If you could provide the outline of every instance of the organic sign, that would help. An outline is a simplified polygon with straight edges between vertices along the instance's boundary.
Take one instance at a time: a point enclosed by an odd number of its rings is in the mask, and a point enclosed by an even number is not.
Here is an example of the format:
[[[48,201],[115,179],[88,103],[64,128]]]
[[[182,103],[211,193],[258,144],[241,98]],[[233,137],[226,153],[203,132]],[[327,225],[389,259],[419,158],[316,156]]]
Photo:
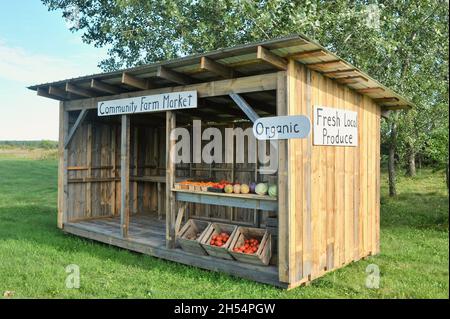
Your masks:
[[[313,139],[314,145],[348,146],[358,146],[358,116],[357,112],[341,109],[331,108],[319,106],[314,107]]]
[[[175,92],[160,94],[113,100],[103,101],[98,102],[98,116],[102,116],[117,115],[138,113],[151,112],[166,111],[193,108],[197,108],[197,91],[185,91],[183,92]]]
[[[308,117],[301,115],[297,115],[293,116],[286,116],[266,117],[260,118],[254,122],[253,129],[253,133],[256,138],[260,140],[267,140],[301,138],[306,138],[309,134],[311,125]]]

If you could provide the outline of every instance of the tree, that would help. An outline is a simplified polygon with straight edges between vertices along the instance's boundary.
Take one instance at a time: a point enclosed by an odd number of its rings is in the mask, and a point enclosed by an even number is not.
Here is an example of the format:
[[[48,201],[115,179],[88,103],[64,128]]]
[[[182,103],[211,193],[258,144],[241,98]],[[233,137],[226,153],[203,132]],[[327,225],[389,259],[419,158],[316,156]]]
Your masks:
[[[107,71],[225,47],[247,42],[271,38],[300,32],[315,39],[332,51],[370,74],[381,82],[410,98],[417,106],[417,110],[412,112],[399,112],[384,124],[383,142],[389,144],[390,154],[389,158],[390,184],[395,194],[395,157],[407,163],[409,174],[414,175],[416,154],[425,152],[425,144],[434,146],[437,141],[431,142],[434,116],[448,109],[448,93],[445,89],[448,85],[448,1],[438,0],[396,0],[382,1],[344,0],[336,1],[314,0],[164,0],[158,1],[134,0],[41,0],[51,10],[62,9],[64,17],[71,16],[74,6],[79,14],[79,23],[71,29],[83,33],[83,40],[96,46],[108,46],[110,57],[100,62],[100,66]]]

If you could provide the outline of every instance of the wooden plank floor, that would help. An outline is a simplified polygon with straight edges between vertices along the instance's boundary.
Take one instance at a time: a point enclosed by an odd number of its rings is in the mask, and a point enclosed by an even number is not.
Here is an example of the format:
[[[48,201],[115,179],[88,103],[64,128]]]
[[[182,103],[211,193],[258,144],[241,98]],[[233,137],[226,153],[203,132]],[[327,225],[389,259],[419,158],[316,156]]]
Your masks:
[[[201,256],[186,252],[179,248],[173,249],[167,249],[165,243],[165,220],[158,220],[156,216],[148,215],[135,215],[130,217],[129,236],[125,239],[121,237],[119,217],[97,219],[66,223],[63,228],[65,232],[145,254],[209,270],[223,272],[239,277],[277,286],[283,288],[289,288],[287,284],[279,282],[277,266],[259,266],[207,256]]]

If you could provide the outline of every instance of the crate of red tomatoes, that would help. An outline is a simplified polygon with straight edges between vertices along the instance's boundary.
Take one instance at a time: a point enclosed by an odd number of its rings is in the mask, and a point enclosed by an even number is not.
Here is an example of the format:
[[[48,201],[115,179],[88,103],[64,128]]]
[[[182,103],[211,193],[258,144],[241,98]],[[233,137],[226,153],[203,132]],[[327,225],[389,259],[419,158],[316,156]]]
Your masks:
[[[202,246],[209,255],[225,259],[233,259],[231,255],[228,253],[228,249],[235,232],[238,226],[228,224],[218,223],[211,223],[207,230],[206,230],[201,242]]]
[[[244,227],[240,226],[236,230],[228,248],[229,253],[237,260],[243,262],[259,265],[268,265],[271,258],[271,234],[266,231],[265,229]]]

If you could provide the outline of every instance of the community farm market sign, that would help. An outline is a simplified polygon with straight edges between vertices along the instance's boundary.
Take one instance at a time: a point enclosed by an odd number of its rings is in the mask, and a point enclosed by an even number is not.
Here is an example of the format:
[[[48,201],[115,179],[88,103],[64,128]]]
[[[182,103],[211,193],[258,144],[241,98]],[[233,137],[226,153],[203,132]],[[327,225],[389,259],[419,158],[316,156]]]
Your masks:
[[[152,95],[104,101],[98,102],[97,106],[98,112],[98,116],[106,116],[127,114],[166,111],[193,108],[197,108],[197,91],[185,91],[183,92],[175,92],[153,95]]]
[[[319,106],[315,106],[314,109],[313,140],[315,145],[344,146],[351,146],[356,147],[358,144],[358,116],[357,112],[341,109],[331,108]]]

